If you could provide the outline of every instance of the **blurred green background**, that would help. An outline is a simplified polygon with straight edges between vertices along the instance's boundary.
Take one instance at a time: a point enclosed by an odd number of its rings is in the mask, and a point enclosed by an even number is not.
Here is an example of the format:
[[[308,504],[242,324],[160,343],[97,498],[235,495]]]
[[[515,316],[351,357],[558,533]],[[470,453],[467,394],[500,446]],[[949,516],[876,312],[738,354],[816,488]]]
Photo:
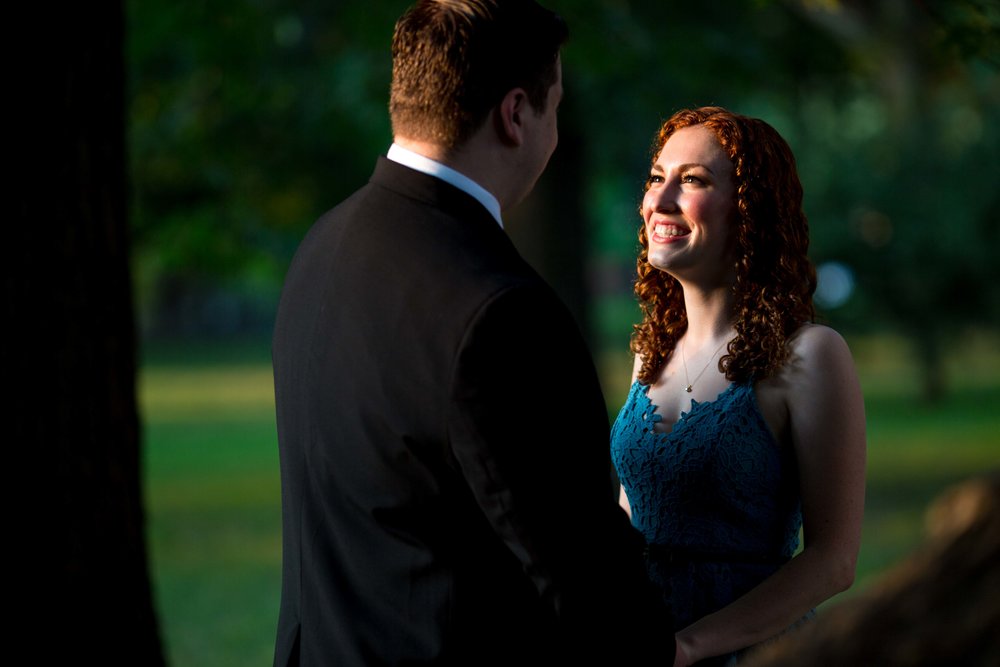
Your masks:
[[[648,163],[650,140],[660,121],[680,107],[716,104],[766,119],[787,138],[797,157],[820,277],[820,318],[848,336],[862,377],[869,423],[868,503],[856,592],[920,544],[922,514],[930,500],[951,483],[998,465],[1000,449],[1000,168],[1000,7],[986,0],[924,1],[763,0],[688,4],[617,0],[545,2],[569,20],[572,38],[563,53],[566,100],[560,111],[560,147],[534,194],[506,220],[513,240],[573,307],[597,360],[612,415],[625,396],[629,376],[628,335],[638,315],[630,292],[638,218],[635,212]],[[154,590],[169,662],[176,665],[245,665],[270,663],[280,586],[280,502],[268,339],[284,271],[299,240],[314,219],[364,182],[391,140],[387,110],[391,27],[408,2],[219,0],[209,3],[129,0],[126,7],[133,270],[142,346],[140,397],[144,428],[145,490]]]

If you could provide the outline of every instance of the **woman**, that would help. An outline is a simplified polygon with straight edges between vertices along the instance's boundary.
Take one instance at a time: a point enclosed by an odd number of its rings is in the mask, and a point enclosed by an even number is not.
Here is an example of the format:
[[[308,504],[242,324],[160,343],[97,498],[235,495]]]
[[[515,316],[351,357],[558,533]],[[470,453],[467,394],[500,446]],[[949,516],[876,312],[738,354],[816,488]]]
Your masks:
[[[852,585],[859,544],[864,501],[865,423],[862,396],[848,347],[835,331],[812,323],[815,273],[807,257],[808,231],[794,159],[785,141],[768,124],[715,107],[679,111],[660,128],[643,202],[636,290],[644,316],[630,343],[635,356],[632,388],[612,431],[612,455],[622,483],[622,504],[648,542],[648,569],[676,616],[677,664],[735,664],[741,651],[777,635],[810,614],[816,605]],[[804,528],[804,547],[797,555],[799,528]]]

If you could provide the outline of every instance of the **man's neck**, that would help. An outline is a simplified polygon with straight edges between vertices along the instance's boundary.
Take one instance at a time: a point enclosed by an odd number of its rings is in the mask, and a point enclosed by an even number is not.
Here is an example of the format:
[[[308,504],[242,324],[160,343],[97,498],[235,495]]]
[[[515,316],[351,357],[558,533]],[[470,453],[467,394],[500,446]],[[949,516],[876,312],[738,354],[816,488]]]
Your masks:
[[[406,149],[452,168],[458,170],[449,159],[449,154],[454,152],[448,150],[440,145],[428,142],[420,141],[398,136],[394,138],[394,143]]]
[[[394,137],[394,143],[406,149],[440,163],[471,179],[497,199],[502,210],[506,210],[511,203],[507,188],[504,183],[505,166],[491,146],[476,134],[459,149],[449,149],[437,144],[409,139],[404,137]]]
[[[503,228],[503,223],[500,203],[495,195],[453,161],[449,164],[446,162],[421,153],[416,149],[420,146],[395,141],[390,149],[387,157],[414,169],[439,178],[464,191],[479,201],[490,213]],[[428,151],[439,156],[440,152]]]

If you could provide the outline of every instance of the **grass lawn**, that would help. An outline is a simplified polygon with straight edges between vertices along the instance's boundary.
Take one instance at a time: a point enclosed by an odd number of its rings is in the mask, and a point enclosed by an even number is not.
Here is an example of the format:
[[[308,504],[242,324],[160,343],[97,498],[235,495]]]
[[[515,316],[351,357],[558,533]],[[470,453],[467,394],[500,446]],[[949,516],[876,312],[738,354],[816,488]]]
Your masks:
[[[161,354],[142,368],[140,397],[145,421],[145,454],[147,517],[155,596],[169,664],[180,666],[271,665],[280,586],[280,489],[270,368],[265,351],[235,354],[229,349],[213,357],[198,350],[183,361],[185,355]]]
[[[271,664],[280,582],[280,494],[270,366],[265,345],[153,350],[142,365],[139,398],[145,424],[146,506],[154,588],[169,664],[186,667]],[[856,592],[920,543],[925,506],[949,484],[1000,464],[1000,356],[996,336],[979,336],[954,346],[959,352],[949,362],[954,391],[938,406],[919,403],[915,369],[901,343],[884,337],[851,342],[862,378],[869,424],[869,465],[866,516]],[[630,362],[619,354],[600,358],[605,390],[614,413],[626,389]]]

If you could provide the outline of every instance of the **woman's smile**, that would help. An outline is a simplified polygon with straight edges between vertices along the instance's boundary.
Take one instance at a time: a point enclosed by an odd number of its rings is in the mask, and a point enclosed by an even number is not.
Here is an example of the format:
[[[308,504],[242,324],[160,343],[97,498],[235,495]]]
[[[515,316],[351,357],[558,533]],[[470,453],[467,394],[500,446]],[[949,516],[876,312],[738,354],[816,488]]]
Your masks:
[[[672,243],[686,237],[690,234],[690,230],[686,227],[673,223],[658,222],[653,224],[653,228],[651,236],[652,241],[660,243]]]

